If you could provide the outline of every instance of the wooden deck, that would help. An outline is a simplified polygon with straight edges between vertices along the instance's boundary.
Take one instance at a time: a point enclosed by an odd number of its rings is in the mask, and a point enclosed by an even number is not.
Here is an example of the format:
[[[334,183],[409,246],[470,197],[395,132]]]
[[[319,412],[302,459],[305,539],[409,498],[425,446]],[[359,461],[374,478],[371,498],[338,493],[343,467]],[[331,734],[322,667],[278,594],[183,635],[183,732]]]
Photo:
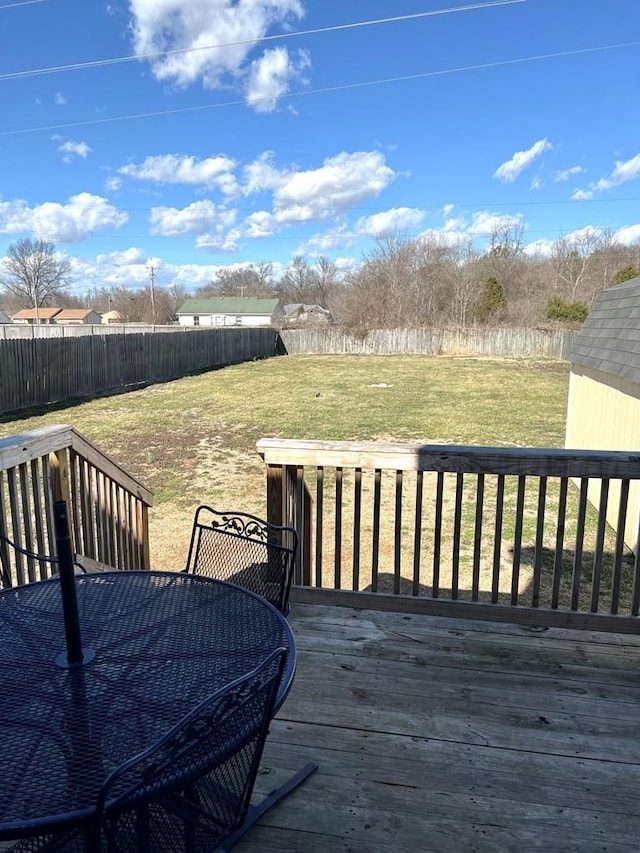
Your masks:
[[[310,760],[317,760],[320,769],[244,837],[236,849],[241,853],[273,852],[342,853],[529,851],[626,851],[640,850],[640,637],[634,636],[450,619],[293,603],[290,618],[298,642],[299,664],[293,689],[271,729],[258,786],[265,792]]]

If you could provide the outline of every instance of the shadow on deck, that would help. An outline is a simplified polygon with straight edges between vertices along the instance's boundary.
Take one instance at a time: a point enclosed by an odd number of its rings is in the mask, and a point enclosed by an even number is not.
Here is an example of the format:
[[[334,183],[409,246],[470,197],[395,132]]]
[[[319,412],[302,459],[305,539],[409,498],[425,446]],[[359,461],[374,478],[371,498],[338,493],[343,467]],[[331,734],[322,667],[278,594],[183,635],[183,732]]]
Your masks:
[[[304,853],[348,853],[507,851],[638,851],[640,842],[640,742],[637,731],[640,702],[640,636],[545,628],[298,603],[292,605],[290,617],[300,656],[294,686],[271,730],[258,784],[259,794],[269,790],[309,760],[319,761],[319,770],[247,835],[236,849],[241,853],[300,851]]]

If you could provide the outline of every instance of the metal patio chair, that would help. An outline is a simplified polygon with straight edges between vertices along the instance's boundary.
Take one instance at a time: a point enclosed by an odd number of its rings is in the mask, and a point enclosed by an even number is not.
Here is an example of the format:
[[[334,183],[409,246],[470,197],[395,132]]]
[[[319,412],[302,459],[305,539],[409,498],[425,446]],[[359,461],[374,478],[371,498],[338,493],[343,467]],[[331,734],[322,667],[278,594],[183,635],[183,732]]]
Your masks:
[[[228,851],[261,815],[290,791],[291,787],[274,793],[265,807],[250,808],[250,801],[285,661],[286,649],[278,649],[253,671],[217,691],[198,705],[154,745],[111,772],[100,789],[93,824],[43,838],[26,839],[9,848],[14,853],[77,853],[121,853],[125,851],[143,851],[149,853]]]
[[[286,613],[298,543],[297,533],[295,528],[275,525],[248,513],[238,512],[220,512],[207,505],[201,505],[196,509],[187,562],[186,571],[236,583],[260,595],[276,607],[281,613]]]

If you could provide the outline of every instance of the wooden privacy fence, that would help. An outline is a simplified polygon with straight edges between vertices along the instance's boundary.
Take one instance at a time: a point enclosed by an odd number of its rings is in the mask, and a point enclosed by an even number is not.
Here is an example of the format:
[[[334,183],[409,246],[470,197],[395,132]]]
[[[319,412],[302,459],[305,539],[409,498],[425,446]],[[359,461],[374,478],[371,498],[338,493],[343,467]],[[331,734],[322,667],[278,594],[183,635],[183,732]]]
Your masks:
[[[62,495],[67,502],[73,548],[80,561],[84,558],[118,569],[149,569],[148,509],[153,501],[151,492],[127,473],[103,452],[69,426],[53,426],[0,440],[0,531],[19,547],[39,554],[56,556],[53,517],[52,472],[56,468],[56,479],[61,483]],[[12,585],[42,580],[51,566],[22,556],[0,542],[5,562],[10,566]]]
[[[473,355],[497,357],[545,357],[566,360],[576,331],[565,329],[551,329],[503,328],[491,329],[470,327],[453,329],[412,329],[372,330],[364,338],[354,337],[337,330],[320,328],[310,329],[283,329],[280,336],[287,354],[404,354],[447,355]]]
[[[276,355],[277,333],[273,328],[250,328],[177,331],[173,334],[86,335],[77,337],[0,340],[0,412],[9,412],[85,396],[92,396],[179,377],[192,373],[221,366]]]
[[[474,447],[262,439],[256,445],[267,466],[267,507],[270,520],[295,525],[302,544],[294,582],[305,587],[365,593],[359,606],[385,606],[395,610],[405,608],[453,616],[525,621],[534,624],[568,625],[637,632],[640,607],[640,565],[637,555],[639,522],[635,495],[640,487],[640,454],[548,449]],[[634,531],[632,541],[625,541],[625,529]],[[378,603],[373,605],[370,593],[378,594]]]

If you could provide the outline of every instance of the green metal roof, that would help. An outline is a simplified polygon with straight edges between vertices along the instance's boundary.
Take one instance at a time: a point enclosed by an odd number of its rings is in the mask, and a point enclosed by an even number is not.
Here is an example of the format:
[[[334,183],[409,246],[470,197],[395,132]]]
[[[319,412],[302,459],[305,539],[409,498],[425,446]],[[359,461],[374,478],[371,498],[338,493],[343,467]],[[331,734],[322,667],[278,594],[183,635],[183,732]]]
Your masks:
[[[282,314],[284,310],[280,300],[271,298],[237,297],[215,297],[206,299],[189,299],[178,309],[177,314],[198,315],[215,315],[219,314],[238,315],[272,315],[280,308]]]

